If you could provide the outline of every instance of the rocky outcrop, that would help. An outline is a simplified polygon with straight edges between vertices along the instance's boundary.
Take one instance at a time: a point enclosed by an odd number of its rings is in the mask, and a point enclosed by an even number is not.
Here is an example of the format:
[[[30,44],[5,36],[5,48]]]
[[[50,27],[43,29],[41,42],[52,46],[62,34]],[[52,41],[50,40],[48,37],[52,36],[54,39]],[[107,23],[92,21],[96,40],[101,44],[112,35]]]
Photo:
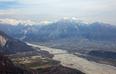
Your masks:
[[[0,36],[0,47],[4,47],[7,41],[3,36]]]
[[[0,31],[0,47],[4,47],[6,44],[8,40],[7,38],[9,37],[5,34],[5,33]]]

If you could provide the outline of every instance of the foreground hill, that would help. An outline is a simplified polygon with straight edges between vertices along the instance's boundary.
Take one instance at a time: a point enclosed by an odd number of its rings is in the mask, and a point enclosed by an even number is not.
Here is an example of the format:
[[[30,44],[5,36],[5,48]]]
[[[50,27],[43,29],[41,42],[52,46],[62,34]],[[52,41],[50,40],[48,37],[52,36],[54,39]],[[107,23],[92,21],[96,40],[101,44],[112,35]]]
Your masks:
[[[0,55],[0,74],[32,74],[31,69],[30,71],[26,69],[19,67],[13,64],[11,60],[7,57],[3,55],[2,54],[1,52]]]
[[[42,69],[35,70],[27,68],[24,68],[20,66],[14,65],[11,60],[7,57],[1,54],[0,55],[0,74],[85,74],[75,69],[73,69],[61,66],[53,67]]]

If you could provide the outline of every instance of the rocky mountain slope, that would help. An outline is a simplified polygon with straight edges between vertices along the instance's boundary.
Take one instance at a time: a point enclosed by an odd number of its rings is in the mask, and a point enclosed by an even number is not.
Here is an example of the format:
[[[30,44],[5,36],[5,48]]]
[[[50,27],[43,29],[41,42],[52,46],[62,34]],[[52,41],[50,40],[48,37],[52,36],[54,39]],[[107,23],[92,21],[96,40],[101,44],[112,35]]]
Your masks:
[[[7,54],[11,54],[20,52],[33,51],[34,51],[31,47],[20,41],[21,40],[14,39],[10,37],[4,33],[0,31],[0,45],[1,49],[0,47],[0,52]]]

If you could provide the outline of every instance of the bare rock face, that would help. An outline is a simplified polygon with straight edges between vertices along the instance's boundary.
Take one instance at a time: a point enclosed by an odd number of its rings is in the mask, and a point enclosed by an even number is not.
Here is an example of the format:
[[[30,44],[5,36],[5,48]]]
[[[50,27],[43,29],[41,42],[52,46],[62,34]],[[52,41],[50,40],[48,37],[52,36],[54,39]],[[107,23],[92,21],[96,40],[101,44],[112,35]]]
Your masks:
[[[6,45],[7,41],[7,39],[5,39],[1,34],[0,36],[0,47],[4,47]]]
[[[0,47],[4,47],[6,44],[8,40],[8,38],[11,38],[4,33],[5,32],[0,31]]]

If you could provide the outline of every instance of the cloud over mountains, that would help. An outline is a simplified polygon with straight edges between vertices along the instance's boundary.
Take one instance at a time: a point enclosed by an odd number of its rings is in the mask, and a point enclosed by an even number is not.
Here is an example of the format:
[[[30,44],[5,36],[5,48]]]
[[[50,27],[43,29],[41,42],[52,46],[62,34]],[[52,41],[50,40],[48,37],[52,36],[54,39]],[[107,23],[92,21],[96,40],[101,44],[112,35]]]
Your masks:
[[[65,16],[70,17],[78,17],[84,19],[88,19],[88,21],[95,21],[97,20],[110,23],[112,24],[116,24],[116,20],[115,22],[116,16],[116,4],[115,0],[85,0],[87,1],[83,0],[67,0],[69,1],[65,0],[0,0],[0,18],[15,18],[20,19],[18,18],[23,19],[48,19],[61,18]]]

